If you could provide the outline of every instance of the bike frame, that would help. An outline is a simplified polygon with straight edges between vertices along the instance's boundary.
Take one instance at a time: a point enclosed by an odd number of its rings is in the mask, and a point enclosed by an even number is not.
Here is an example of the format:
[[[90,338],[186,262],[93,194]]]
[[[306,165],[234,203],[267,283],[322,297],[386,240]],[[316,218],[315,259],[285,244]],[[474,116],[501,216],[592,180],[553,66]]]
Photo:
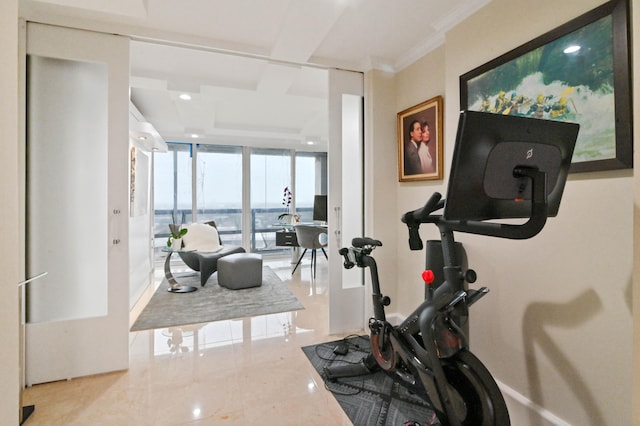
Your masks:
[[[440,194],[435,193],[421,209],[405,214],[403,220],[409,228],[411,250],[422,249],[422,241],[418,233],[420,223],[433,223],[438,227],[441,235],[445,281],[434,290],[428,292],[429,296],[398,326],[394,327],[386,321],[385,306],[390,305],[390,299],[382,294],[375,260],[370,254],[376,246],[382,245],[379,241],[367,238],[354,238],[352,249],[356,266],[364,268],[370,268],[374,317],[370,320],[371,342],[372,351],[378,365],[387,372],[394,372],[415,389],[423,389],[440,419],[444,419],[444,424],[459,425],[459,411],[465,404],[448,383],[443,366],[447,359],[464,349],[468,349],[468,340],[461,328],[462,319],[467,316],[469,307],[489,291],[486,287],[476,290],[469,290],[467,283],[475,281],[475,271],[463,273],[460,262],[456,257],[454,231],[514,239],[530,238],[540,232],[545,225],[547,216],[546,174],[535,168],[522,167],[515,170],[514,175],[532,179],[532,208],[530,217],[526,223],[519,225],[492,223],[477,221],[449,221],[440,216],[431,213],[445,206]],[[351,267],[355,264],[348,256],[348,250],[343,249],[339,252],[345,257],[345,267]],[[398,362],[397,356],[410,371],[410,376],[396,369]]]
[[[439,357],[450,357],[462,349],[468,347],[467,338],[454,319],[457,315],[451,315],[456,309],[456,305],[464,302],[465,291],[456,292],[453,287],[462,288],[465,280],[459,278],[453,286],[447,280],[436,290],[431,300],[426,300],[417,308],[397,327],[391,326],[386,320],[384,307],[385,299],[381,292],[375,259],[368,254],[368,250],[354,251],[358,267],[369,267],[372,281],[372,293],[374,316],[370,322],[372,351],[380,367],[389,372],[395,372],[415,390],[423,389],[441,418],[443,414],[448,418],[455,418],[456,397],[449,392],[448,383]],[[375,351],[383,343],[389,343],[393,351],[389,358],[382,357]],[[398,356],[411,371],[413,378],[395,370]],[[445,335],[446,346],[436,344],[437,335]],[[419,378],[419,385],[415,380]],[[453,269],[459,268],[453,265]]]

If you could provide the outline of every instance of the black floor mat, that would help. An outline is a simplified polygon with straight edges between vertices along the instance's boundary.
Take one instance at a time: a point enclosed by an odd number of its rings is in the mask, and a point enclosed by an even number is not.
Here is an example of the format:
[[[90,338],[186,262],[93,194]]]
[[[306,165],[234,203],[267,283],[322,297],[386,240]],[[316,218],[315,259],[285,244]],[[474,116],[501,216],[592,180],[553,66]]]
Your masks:
[[[325,378],[323,371],[324,366],[335,365],[356,364],[369,354],[370,347],[368,337],[364,336],[356,336],[345,339],[301,348],[316,370],[325,379],[325,385],[332,393],[355,426],[383,425],[396,426],[411,422],[416,422],[422,426],[439,424],[434,412],[424,400],[412,394],[403,386],[395,381],[382,371],[378,371],[360,376],[336,379],[332,381]],[[334,349],[340,342],[347,342],[349,349],[345,356],[334,354]]]

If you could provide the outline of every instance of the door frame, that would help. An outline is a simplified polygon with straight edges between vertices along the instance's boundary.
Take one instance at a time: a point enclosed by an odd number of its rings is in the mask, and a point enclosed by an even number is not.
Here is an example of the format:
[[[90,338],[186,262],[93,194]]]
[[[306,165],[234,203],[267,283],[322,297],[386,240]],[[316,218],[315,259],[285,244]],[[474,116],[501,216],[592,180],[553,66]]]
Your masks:
[[[364,74],[357,72],[329,69],[329,120],[328,189],[329,277],[329,334],[352,332],[365,328],[364,303],[364,273],[359,267],[348,270],[343,269],[343,258],[337,254],[340,248],[349,246],[352,238],[363,234],[365,227],[364,200],[365,189],[364,182],[364,110],[362,100],[359,106],[359,116],[355,117],[356,123],[347,123],[343,121],[343,95],[354,95],[364,99]],[[344,145],[343,136],[349,131],[356,133],[359,145],[350,152],[360,152],[360,158],[356,160],[352,158],[343,159]],[[350,214],[348,222],[352,222],[353,215],[359,216],[359,229],[343,229],[343,218],[344,214]],[[345,180],[343,163],[350,163],[349,169],[357,169],[360,181],[352,178]],[[361,194],[351,206],[344,205],[346,193],[349,192],[348,198],[353,201],[353,194],[357,193]],[[348,191],[355,183],[356,190]],[[357,210],[345,213],[346,208]]]

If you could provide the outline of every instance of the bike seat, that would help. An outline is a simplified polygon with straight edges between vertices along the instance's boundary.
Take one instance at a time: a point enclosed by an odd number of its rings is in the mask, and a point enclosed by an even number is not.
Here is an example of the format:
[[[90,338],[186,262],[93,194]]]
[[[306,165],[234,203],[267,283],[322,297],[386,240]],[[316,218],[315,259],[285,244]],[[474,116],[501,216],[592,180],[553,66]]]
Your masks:
[[[382,246],[382,242],[381,241],[365,237],[361,238],[353,238],[352,243],[353,247],[360,248],[362,248],[368,246]]]

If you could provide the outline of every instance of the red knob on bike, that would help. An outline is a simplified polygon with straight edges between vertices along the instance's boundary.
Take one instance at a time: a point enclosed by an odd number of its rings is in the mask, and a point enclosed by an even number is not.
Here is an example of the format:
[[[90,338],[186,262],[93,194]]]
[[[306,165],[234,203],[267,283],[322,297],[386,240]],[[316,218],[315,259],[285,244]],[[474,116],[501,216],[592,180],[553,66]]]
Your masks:
[[[433,282],[435,278],[435,276],[432,270],[426,270],[422,272],[422,278],[425,283],[429,285],[431,285]]]

